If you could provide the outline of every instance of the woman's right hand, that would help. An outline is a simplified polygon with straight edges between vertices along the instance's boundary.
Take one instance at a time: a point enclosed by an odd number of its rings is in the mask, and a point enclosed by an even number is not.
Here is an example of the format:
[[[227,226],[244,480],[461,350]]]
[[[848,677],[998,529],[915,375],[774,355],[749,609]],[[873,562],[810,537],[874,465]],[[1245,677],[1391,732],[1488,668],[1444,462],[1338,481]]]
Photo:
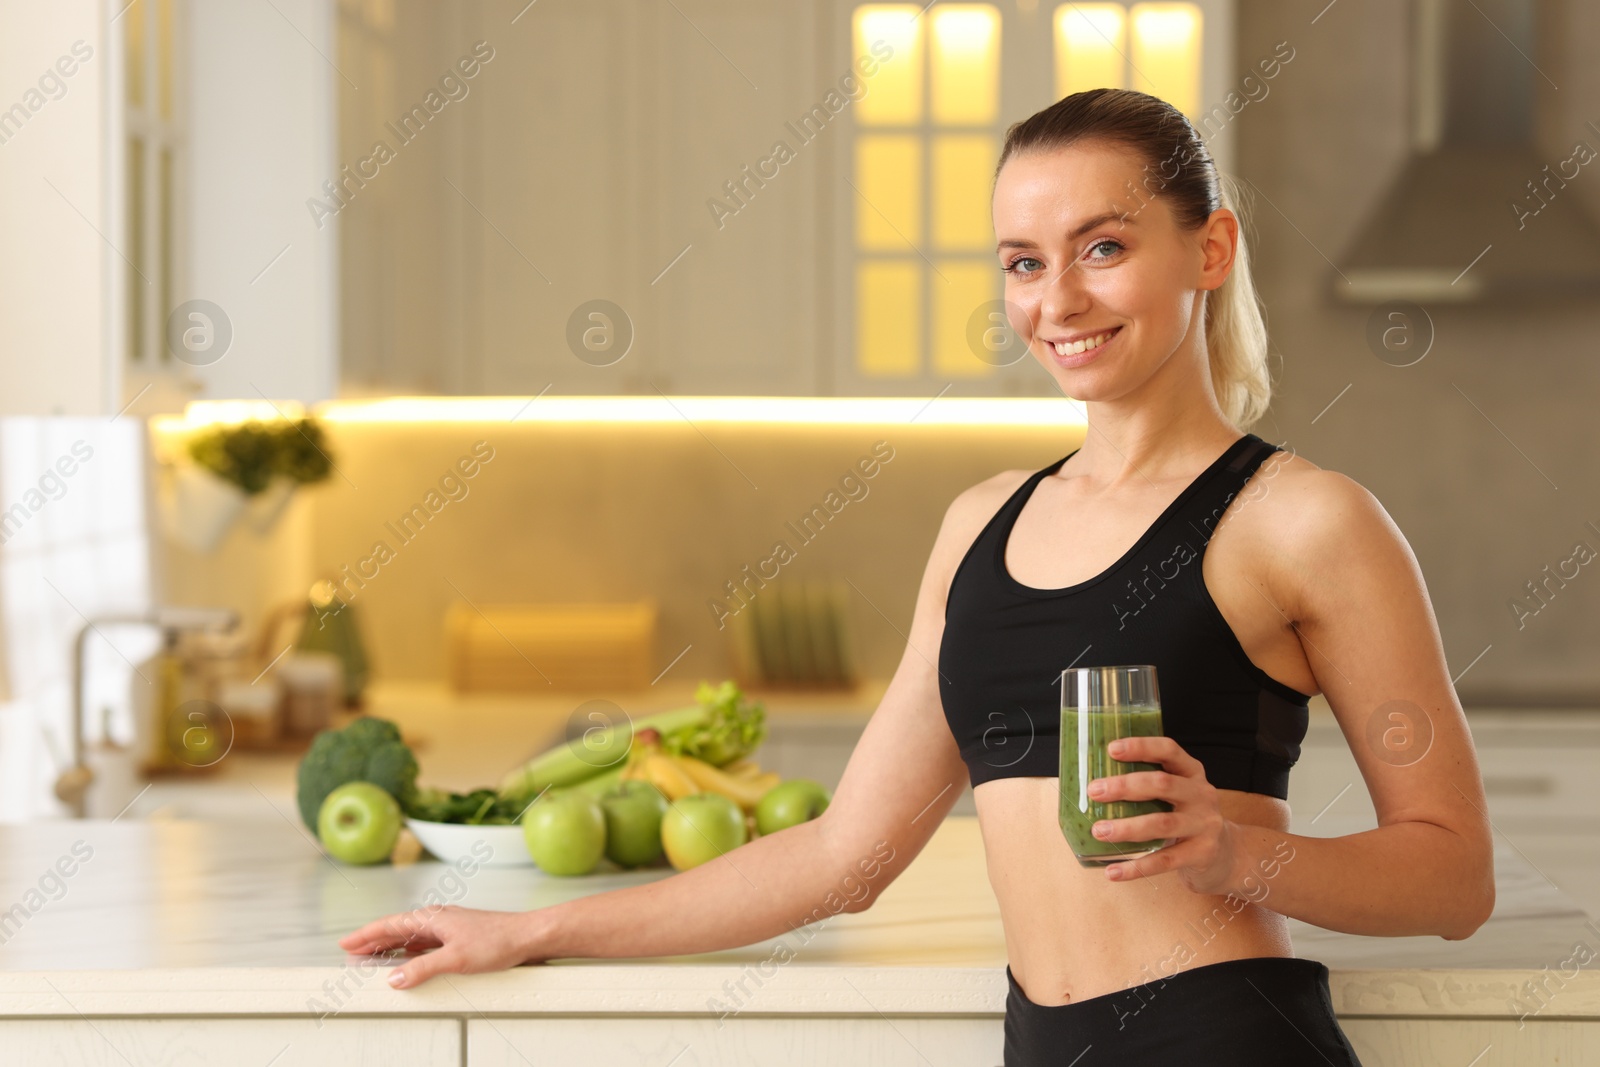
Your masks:
[[[347,952],[360,955],[398,951],[419,952],[388,977],[389,984],[396,989],[412,988],[441,973],[466,974],[500,970],[536,960],[533,912],[506,912],[464,908],[452,905],[397,913],[381,918],[340,939],[339,943]]]

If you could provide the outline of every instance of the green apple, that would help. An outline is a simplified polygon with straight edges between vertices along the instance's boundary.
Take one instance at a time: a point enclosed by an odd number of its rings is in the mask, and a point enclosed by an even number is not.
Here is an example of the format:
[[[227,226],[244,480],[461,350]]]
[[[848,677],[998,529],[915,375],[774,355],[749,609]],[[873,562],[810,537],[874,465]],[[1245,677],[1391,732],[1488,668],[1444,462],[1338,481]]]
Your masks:
[[[600,803],[587,793],[574,790],[549,790],[543,797],[528,807],[522,818],[524,838],[530,855],[540,869],[554,875],[571,876],[588,874],[597,866],[606,849],[606,818]]]
[[[746,843],[748,834],[744,813],[733,799],[718,793],[703,792],[679,798],[670,805],[663,819],[661,831],[662,841],[669,862],[678,870],[687,870]]]
[[[622,867],[637,867],[655,863],[663,854],[661,826],[668,804],[666,797],[651,782],[640,780],[621,781],[600,799],[606,822],[606,856]]]
[[[318,836],[330,855],[345,863],[362,865],[378,863],[387,858],[393,850],[402,826],[402,812],[394,797],[378,785],[363,781],[352,781],[337,787],[324,798],[318,814]]]
[[[795,778],[781,782],[762,795],[755,809],[757,827],[762,836],[814,819],[828,807],[831,795],[824,786],[811,779]]]

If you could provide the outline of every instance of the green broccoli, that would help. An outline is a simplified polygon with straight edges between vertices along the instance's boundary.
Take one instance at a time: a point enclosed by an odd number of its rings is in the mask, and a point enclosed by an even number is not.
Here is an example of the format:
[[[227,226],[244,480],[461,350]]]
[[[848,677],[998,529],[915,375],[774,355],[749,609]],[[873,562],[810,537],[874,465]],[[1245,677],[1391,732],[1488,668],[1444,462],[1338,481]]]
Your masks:
[[[315,834],[319,812],[323,801],[334,789],[350,781],[369,781],[388,791],[404,807],[414,792],[418,766],[413,754],[401,740],[398,728],[387,720],[363,716],[342,730],[323,730],[317,734],[299,766],[297,777],[297,802],[303,820]]]

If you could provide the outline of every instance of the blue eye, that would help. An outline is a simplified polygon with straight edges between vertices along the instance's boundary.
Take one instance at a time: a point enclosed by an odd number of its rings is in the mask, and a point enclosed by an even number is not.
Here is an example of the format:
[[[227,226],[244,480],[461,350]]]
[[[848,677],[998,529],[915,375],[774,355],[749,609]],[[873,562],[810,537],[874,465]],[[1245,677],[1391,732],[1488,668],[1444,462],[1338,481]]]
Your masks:
[[[1120,243],[1113,239],[1106,238],[1097,241],[1090,247],[1091,251],[1108,245],[1117,250],[1103,256],[1093,257],[1102,260],[1111,258],[1124,248]]]
[[[1029,256],[1019,256],[1001,269],[1007,273],[1031,273],[1043,266],[1036,258]],[[1019,268],[1022,263],[1033,263],[1037,265],[1033,268]]]

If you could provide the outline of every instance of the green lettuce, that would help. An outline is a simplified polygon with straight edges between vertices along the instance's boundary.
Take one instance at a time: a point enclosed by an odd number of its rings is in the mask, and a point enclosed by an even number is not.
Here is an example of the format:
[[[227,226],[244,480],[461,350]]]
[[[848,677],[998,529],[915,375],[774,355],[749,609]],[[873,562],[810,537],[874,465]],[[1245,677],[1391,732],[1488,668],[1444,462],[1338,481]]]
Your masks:
[[[663,733],[661,749],[669,754],[690,756],[719,767],[749,755],[759,746],[766,736],[765,710],[761,702],[748,700],[735,683],[726,680],[714,687],[703,680],[697,688],[695,700],[708,712],[700,721]]]

